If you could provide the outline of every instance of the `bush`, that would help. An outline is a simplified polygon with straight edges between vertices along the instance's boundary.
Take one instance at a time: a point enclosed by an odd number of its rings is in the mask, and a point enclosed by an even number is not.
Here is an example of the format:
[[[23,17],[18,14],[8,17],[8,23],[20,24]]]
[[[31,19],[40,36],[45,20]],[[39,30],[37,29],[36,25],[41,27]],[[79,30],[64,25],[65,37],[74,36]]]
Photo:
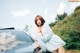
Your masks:
[[[68,49],[80,49],[80,33],[78,32],[72,31],[68,33],[68,35],[67,39],[65,39],[63,40],[67,43],[66,44],[65,48]]]

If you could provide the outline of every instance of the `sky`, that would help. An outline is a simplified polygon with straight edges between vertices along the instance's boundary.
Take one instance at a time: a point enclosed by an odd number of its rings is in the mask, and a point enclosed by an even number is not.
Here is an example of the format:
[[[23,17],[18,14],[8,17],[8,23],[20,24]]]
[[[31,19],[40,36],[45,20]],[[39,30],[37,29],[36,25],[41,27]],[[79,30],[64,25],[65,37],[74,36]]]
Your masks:
[[[0,0],[0,28],[10,27],[14,27],[16,29],[24,29],[26,24],[27,25],[30,27],[33,25],[34,25],[34,20],[36,15],[40,15],[46,20],[46,24],[47,22],[48,24],[52,22],[55,22],[56,15],[59,14],[63,14],[65,12],[69,15],[72,13],[75,8],[75,7],[80,5],[80,2],[69,2],[66,0]]]

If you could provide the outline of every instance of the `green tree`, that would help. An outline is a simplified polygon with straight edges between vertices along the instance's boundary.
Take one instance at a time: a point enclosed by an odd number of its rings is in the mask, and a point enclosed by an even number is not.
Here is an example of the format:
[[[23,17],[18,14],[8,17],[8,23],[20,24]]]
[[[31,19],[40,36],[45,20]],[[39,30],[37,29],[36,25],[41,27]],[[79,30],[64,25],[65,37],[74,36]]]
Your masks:
[[[64,19],[67,15],[67,13],[63,13],[62,15],[57,15],[56,20],[59,21]]]
[[[52,29],[53,25],[54,27],[57,22],[58,21],[56,21],[55,22],[51,22],[49,25]]]
[[[80,33],[75,31],[71,31],[70,33],[69,31],[66,39],[63,39],[66,41],[66,45],[65,48],[68,49],[80,49]]]
[[[74,11],[76,11],[80,9],[80,6],[77,6]]]
[[[28,25],[26,25],[24,29],[26,31],[30,30],[29,29]]]

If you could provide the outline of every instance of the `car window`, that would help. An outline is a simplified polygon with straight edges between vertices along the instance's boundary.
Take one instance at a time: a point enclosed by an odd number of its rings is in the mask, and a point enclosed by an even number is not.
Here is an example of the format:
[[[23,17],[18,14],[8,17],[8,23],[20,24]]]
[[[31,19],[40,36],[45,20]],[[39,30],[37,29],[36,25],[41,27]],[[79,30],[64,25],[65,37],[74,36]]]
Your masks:
[[[10,49],[14,49],[12,50],[11,51],[17,50],[15,49],[26,47],[32,44],[33,42],[31,38],[28,36],[30,35],[28,35],[24,32],[23,31],[9,30],[0,30],[0,48],[5,50],[9,50],[10,51]]]
[[[8,34],[13,35],[15,36],[17,40],[28,42],[33,42],[31,38],[30,39],[29,35],[22,31],[18,31],[14,30],[16,31],[12,30],[0,30],[0,34],[1,33],[5,34],[6,32],[6,35],[10,35]]]

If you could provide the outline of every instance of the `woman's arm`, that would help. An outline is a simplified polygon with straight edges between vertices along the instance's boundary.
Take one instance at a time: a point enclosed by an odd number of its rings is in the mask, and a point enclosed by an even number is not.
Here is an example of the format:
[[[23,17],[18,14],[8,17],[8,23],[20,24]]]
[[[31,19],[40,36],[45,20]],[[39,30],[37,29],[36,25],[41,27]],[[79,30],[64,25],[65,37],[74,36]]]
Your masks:
[[[51,38],[53,34],[53,33],[50,27],[48,27],[50,26],[46,24],[44,27],[46,29],[44,29],[46,32],[42,38],[41,40],[45,43],[49,41]]]

